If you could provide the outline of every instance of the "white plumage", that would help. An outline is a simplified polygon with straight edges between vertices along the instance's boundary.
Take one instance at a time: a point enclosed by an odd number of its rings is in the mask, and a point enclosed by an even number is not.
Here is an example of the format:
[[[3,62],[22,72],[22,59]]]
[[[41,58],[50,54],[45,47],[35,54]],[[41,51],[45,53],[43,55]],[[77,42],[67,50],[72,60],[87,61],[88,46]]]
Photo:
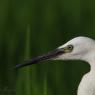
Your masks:
[[[71,60],[76,60],[76,59],[85,61],[89,63],[91,67],[90,71],[86,74],[84,75],[79,85],[77,95],[95,95],[95,42],[94,40],[87,37],[77,37],[73,39],[68,42],[64,45],[58,48],[63,48],[68,45],[71,44],[74,46],[74,50],[70,53],[68,53],[64,55],[59,56],[59,59],[66,60],[73,59]]]
[[[86,37],[77,37],[69,41],[65,44],[59,47],[53,51],[41,56],[39,56],[35,58],[28,60],[26,63],[17,65],[16,67],[21,67],[29,65],[38,63],[39,62],[45,60],[49,60],[47,59],[52,60],[81,60],[85,61],[89,63],[91,68],[89,72],[83,76],[83,77],[78,87],[77,95],[95,95],[95,41],[93,39]]]

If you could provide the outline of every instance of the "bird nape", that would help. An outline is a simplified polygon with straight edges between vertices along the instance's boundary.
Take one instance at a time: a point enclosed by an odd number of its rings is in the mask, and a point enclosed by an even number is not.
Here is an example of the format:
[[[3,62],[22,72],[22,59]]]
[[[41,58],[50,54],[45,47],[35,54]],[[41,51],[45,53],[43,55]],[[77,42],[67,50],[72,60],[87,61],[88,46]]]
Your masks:
[[[80,83],[78,87],[77,95],[95,95],[95,41],[93,39],[86,37],[79,36],[81,37],[77,37],[72,39],[65,44],[52,51],[48,53],[37,57],[32,59],[30,59],[24,62],[24,64],[20,64],[16,65],[16,68],[19,68],[27,66],[34,64],[36,64],[42,61],[49,60],[82,60],[88,62],[90,64],[91,68],[90,72],[84,75],[81,82]]]

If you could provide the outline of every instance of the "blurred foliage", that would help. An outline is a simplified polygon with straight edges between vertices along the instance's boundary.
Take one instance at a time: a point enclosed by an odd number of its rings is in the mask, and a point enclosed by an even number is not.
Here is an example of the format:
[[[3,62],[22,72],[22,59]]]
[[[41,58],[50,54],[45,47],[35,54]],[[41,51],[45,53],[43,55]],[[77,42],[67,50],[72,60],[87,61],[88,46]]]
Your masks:
[[[23,63],[24,59],[31,58],[36,56],[47,52],[53,49],[54,49],[74,37],[79,36],[81,35],[86,36],[93,38],[95,38],[95,1],[93,0],[40,0],[1,0],[0,3],[0,57],[0,95],[54,95],[76,95],[78,85],[83,74],[87,72],[89,70],[89,66],[84,62],[78,61],[65,61],[67,62],[61,61],[43,62],[42,64],[34,65],[17,70],[14,69],[14,66],[17,64]]]

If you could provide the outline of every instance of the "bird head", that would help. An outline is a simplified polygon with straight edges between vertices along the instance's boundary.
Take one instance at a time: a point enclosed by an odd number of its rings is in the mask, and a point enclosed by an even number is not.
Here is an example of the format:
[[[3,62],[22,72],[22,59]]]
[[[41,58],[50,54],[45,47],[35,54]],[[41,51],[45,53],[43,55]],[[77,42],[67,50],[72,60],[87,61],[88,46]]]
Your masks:
[[[39,63],[40,61],[51,60],[80,60],[87,61],[87,62],[91,61],[91,60],[93,53],[93,49],[95,49],[95,44],[94,40],[87,37],[78,37],[74,38],[69,41],[63,45],[54,50],[49,52],[49,53],[42,55],[32,59],[30,59],[26,61],[25,62],[24,64],[20,64],[16,65],[16,68],[22,67],[30,65]]]
[[[58,50],[63,49],[64,52],[65,53],[57,57],[59,58],[56,59],[63,60],[78,60],[89,61],[89,56],[91,60],[91,56],[93,56],[94,52],[93,52],[95,49],[95,41],[93,39],[86,37],[77,37],[75,38],[74,38],[69,41],[65,44],[61,46],[57,49],[60,49]]]

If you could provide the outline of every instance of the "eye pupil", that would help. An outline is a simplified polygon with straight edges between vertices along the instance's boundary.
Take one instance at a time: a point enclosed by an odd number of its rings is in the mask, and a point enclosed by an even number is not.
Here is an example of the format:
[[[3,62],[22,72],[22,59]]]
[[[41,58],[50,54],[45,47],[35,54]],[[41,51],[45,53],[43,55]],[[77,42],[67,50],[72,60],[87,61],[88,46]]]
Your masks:
[[[65,53],[69,53],[72,52],[73,48],[74,48],[73,45],[69,45],[64,48]]]
[[[73,47],[74,46],[70,45],[69,44],[68,49],[73,49]]]
[[[67,48],[71,49],[73,47],[70,46]]]

